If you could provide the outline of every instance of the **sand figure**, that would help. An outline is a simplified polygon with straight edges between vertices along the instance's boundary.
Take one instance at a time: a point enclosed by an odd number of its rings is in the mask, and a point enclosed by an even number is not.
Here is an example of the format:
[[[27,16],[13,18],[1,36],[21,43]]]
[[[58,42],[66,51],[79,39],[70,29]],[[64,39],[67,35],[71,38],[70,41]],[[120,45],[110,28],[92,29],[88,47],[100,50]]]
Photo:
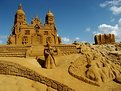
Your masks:
[[[45,68],[50,69],[57,67],[56,66],[55,59],[53,54],[54,54],[53,50],[50,45],[48,41],[47,45],[47,49],[44,50],[45,64]]]
[[[88,67],[86,73],[87,78],[88,78],[99,83],[111,81],[111,80],[115,79],[115,75],[114,75],[112,70],[110,69],[111,65],[111,64],[106,63],[102,62],[104,63],[99,62],[101,61],[94,63],[92,61],[88,64],[86,65],[90,65],[89,64],[91,65],[86,67]]]
[[[93,55],[90,53],[90,56],[88,53],[86,54],[85,55],[87,59],[87,69],[86,74],[87,78],[88,78],[99,83],[106,82],[113,80],[117,78],[117,75],[119,78],[120,71],[119,73],[120,69],[121,68],[117,69],[115,69],[119,67],[114,68],[116,67],[115,66],[117,65],[112,65],[114,64],[109,61],[110,60],[103,59],[105,58],[101,56],[101,55],[94,60],[94,58],[93,57],[97,55],[94,55],[94,52],[97,52],[95,51],[93,51]]]
[[[81,52],[83,56],[80,57],[71,64],[69,68],[69,72],[70,74],[78,79],[79,79],[87,83],[92,84],[98,86],[99,86],[103,83],[113,81],[120,83],[121,83],[121,66],[112,62],[110,59],[108,59],[106,54],[103,55],[101,52],[101,50],[91,47],[85,45],[81,46]],[[85,55],[85,59],[84,57]],[[83,62],[83,66],[82,64]]]

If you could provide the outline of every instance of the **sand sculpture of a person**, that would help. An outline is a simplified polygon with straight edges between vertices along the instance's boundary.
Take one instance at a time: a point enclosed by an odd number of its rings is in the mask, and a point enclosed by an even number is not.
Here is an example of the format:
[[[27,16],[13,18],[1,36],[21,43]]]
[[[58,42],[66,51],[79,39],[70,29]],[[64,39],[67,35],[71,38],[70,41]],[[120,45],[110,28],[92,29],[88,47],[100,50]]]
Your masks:
[[[50,45],[48,41],[47,46],[48,47],[44,49],[44,53],[45,61],[45,68],[50,69],[52,69],[56,67],[55,59],[53,53],[54,55],[53,49]]]

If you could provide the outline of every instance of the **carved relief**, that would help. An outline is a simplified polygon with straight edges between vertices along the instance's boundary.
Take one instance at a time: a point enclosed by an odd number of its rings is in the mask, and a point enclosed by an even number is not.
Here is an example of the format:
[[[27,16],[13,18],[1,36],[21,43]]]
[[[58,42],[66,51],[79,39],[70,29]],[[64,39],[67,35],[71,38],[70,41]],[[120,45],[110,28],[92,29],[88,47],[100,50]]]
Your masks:
[[[115,43],[115,35],[113,34],[103,34],[101,35],[100,33],[99,35],[95,35],[95,44],[108,44]]]

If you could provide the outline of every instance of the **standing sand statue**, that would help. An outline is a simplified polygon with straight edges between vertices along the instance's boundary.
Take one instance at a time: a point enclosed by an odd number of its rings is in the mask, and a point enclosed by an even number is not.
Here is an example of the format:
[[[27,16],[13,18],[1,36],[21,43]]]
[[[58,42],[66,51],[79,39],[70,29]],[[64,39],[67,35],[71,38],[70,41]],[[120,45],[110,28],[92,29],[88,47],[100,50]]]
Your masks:
[[[50,69],[52,69],[56,67],[56,65],[55,61],[53,48],[50,46],[49,42],[47,42],[47,46],[44,50],[45,64],[45,68]]]

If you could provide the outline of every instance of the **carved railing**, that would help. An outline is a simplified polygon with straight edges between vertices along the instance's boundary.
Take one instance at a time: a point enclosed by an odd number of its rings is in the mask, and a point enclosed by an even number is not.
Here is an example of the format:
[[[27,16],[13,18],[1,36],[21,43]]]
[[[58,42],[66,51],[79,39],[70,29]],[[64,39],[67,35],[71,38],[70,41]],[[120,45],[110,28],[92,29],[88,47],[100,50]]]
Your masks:
[[[71,44],[70,45],[66,45],[62,44],[64,45],[52,45],[52,48],[56,50],[55,53],[58,55],[68,55],[78,53],[78,50],[76,46]]]
[[[27,49],[30,47],[25,46],[0,46],[0,57],[26,57],[26,55]]]

